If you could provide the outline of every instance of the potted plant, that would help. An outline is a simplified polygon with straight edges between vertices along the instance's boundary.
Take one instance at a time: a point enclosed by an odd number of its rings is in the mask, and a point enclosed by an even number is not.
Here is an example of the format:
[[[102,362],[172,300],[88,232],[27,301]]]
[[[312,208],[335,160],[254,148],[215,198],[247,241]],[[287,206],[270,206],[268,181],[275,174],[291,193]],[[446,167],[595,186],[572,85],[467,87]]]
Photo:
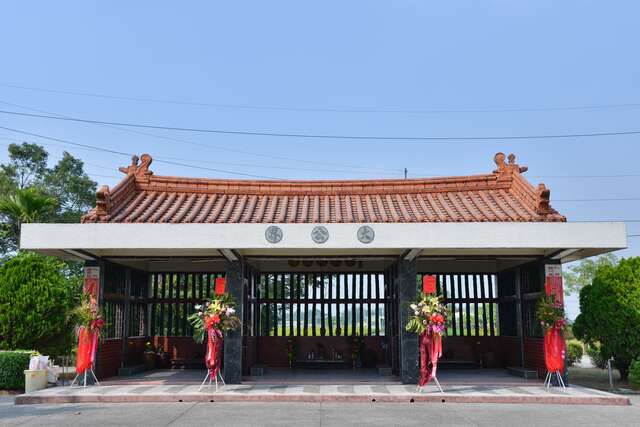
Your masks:
[[[145,350],[143,356],[146,371],[147,370],[151,370],[155,369],[156,365],[156,352],[151,342],[147,341],[145,345]]]

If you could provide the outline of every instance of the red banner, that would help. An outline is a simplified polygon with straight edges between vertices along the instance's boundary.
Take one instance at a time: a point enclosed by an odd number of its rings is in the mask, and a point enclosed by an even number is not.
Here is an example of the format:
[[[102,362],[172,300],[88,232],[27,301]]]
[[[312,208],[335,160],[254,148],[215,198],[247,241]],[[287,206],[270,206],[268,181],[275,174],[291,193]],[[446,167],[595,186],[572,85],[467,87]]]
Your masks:
[[[215,294],[217,295],[221,295],[225,293],[226,282],[226,278],[216,278],[215,281]]]
[[[436,293],[436,277],[432,275],[427,275],[423,276],[423,293],[428,294],[432,294]]]
[[[564,372],[566,350],[565,343],[562,332],[559,328],[551,328],[545,333],[544,340],[544,351],[546,368],[548,372],[553,372],[557,371]]]
[[[223,336],[222,332],[220,330],[213,328],[209,328],[207,331],[207,351],[205,357],[205,363],[207,370],[208,368],[210,378],[215,378],[221,368],[222,362]]]
[[[421,387],[427,384],[436,374],[438,361],[442,354],[442,338],[441,334],[432,332],[431,330],[423,333],[419,336],[420,362],[420,374],[418,384]]]
[[[92,304],[97,305],[99,284],[100,269],[99,267],[84,267],[84,274],[83,293],[89,296]]]
[[[545,294],[548,296],[552,296],[557,306],[564,306],[564,300],[562,276],[562,269],[560,264],[546,264],[545,267]]]

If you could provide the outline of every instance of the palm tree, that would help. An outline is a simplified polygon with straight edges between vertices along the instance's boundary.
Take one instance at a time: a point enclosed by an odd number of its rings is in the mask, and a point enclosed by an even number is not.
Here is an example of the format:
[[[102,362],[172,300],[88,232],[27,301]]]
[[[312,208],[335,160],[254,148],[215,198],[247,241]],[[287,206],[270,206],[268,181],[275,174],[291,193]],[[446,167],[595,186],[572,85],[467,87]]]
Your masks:
[[[0,214],[5,217],[5,226],[10,237],[17,247],[19,241],[20,231],[22,223],[31,223],[36,222],[45,218],[54,211],[58,204],[56,199],[47,196],[36,189],[31,187],[24,189],[15,189],[11,194],[0,197]]]

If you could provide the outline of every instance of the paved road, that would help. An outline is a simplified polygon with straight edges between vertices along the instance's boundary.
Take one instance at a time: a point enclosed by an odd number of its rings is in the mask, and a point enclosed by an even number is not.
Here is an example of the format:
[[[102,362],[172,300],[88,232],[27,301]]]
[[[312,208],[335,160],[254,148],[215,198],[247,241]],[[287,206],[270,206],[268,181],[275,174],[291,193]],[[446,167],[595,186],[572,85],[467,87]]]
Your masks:
[[[634,405],[629,407],[595,406],[455,404],[383,404],[379,403],[353,404],[329,403],[197,403],[143,404],[83,404],[14,406],[10,398],[0,397],[0,426],[79,426],[84,425],[187,426],[209,425],[230,427],[241,426],[415,426],[435,425],[442,426],[562,426],[640,426],[640,397],[632,398]]]

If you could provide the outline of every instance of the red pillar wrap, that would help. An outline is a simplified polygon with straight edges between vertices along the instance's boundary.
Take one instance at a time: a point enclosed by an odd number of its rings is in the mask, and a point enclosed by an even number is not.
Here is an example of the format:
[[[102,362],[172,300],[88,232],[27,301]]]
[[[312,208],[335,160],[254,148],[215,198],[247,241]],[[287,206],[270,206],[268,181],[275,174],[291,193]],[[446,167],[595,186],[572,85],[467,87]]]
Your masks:
[[[210,378],[215,378],[221,368],[222,362],[223,335],[220,330],[213,328],[209,328],[207,331],[207,351],[205,357],[205,364],[209,372]]]
[[[420,360],[420,373],[418,385],[421,387],[427,384],[436,374],[438,361],[442,354],[442,337],[441,335],[430,330],[422,333],[419,338]]]
[[[564,371],[566,351],[565,342],[561,330],[555,327],[550,329],[545,333],[544,340],[544,352],[547,371],[552,372],[558,371],[562,372]]]

